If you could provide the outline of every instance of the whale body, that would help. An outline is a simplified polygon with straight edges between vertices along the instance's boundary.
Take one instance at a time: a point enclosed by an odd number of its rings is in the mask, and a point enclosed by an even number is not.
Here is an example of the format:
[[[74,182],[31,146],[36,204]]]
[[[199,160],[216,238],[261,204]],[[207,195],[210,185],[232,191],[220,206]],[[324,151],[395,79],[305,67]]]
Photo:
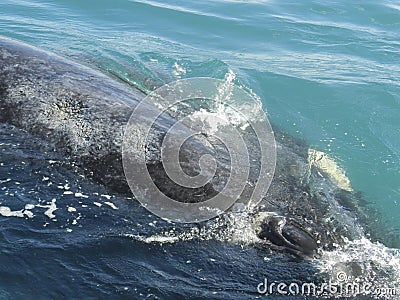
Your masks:
[[[55,150],[65,154],[95,180],[121,193],[130,193],[123,171],[121,148],[125,127],[136,105],[146,96],[143,92],[130,88],[100,72],[21,42],[0,37],[0,122],[11,124],[51,143]],[[318,248],[330,248],[348,238],[354,238],[363,234],[362,227],[356,230],[354,212],[343,210],[342,206],[355,200],[354,192],[337,184],[327,171],[311,161],[308,146],[303,142],[283,133],[276,129],[277,157],[276,171],[270,188],[254,216],[254,224],[256,233],[268,246],[298,254],[313,255]],[[212,184],[193,190],[177,190],[175,186],[169,183],[164,173],[157,155],[151,156],[146,160],[155,180],[161,182],[165,193],[194,201],[205,195],[209,196],[217,192]],[[199,140],[191,140],[182,151],[188,172],[198,169],[196,162],[201,155],[215,151]],[[153,143],[155,149],[162,139],[162,135],[174,122],[174,118],[163,112],[155,125],[156,134]],[[157,110],[156,107],[149,106],[148,110]]]
[[[135,107],[146,95],[136,89],[130,89],[99,72],[67,60],[53,54],[23,43],[5,38],[0,38],[0,122],[7,122],[53,144],[56,150],[67,155],[97,181],[119,192],[130,193],[123,171],[121,149],[125,127]],[[199,142],[193,141],[181,149],[187,163],[186,169],[197,169],[195,163],[199,156],[211,151]],[[159,133],[165,132],[175,121],[164,112],[153,125],[155,129],[153,145],[155,149],[162,142]],[[149,157],[147,161],[155,176],[160,177],[159,157]],[[204,191],[193,189],[181,197],[190,198]],[[156,108],[149,105],[148,110],[156,111]],[[165,191],[173,195],[173,189]],[[207,189],[213,189],[208,184]]]

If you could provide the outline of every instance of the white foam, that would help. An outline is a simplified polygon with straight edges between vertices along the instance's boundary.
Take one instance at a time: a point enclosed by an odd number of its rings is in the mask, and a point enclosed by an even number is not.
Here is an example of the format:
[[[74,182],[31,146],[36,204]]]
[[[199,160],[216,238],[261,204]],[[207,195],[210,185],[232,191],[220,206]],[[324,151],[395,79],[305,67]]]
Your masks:
[[[252,220],[250,215],[246,212],[241,212],[239,213],[228,213],[217,218],[210,222],[203,228],[201,230],[196,226],[188,228],[183,232],[178,232],[174,229],[149,236],[146,237],[137,235],[124,235],[136,240],[147,243],[173,243],[181,241],[200,240],[206,241],[207,240],[215,240],[240,244],[250,244],[262,242],[256,235],[251,225]],[[154,227],[154,223],[150,223],[147,225]]]
[[[83,198],[87,198],[86,199],[90,197],[87,195],[81,194],[83,193],[77,192],[79,193],[75,193],[75,197]]]
[[[195,112],[190,116],[191,120],[195,121],[200,122],[203,124],[203,131],[209,133],[209,134],[213,134],[217,133],[218,129],[221,129],[221,127],[230,125],[230,123],[226,115],[206,111],[205,109],[199,109],[201,110]]]
[[[57,188],[67,190],[71,189],[70,188],[68,184],[64,184],[66,185],[58,185]]]
[[[181,76],[186,74],[186,69],[184,68],[176,62],[173,65],[174,70],[173,71],[174,76],[178,78],[181,78]]]
[[[320,272],[328,275],[332,281],[335,281],[338,273],[343,272],[348,280],[354,282],[358,282],[371,284],[376,289],[393,288],[397,288],[397,293],[400,286],[400,250],[389,248],[378,242],[372,242],[366,238],[363,238],[352,241],[346,241],[344,245],[333,251],[321,251],[322,257],[314,261]],[[354,269],[358,270],[355,273]]]
[[[214,105],[209,110],[201,109],[191,114],[190,117],[193,121],[203,124],[203,131],[214,135],[221,126],[231,126],[238,127],[244,131],[250,126],[251,122],[255,122],[262,119],[265,117],[260,98],[250,90],[246,94],[251,95],[255,101],[248,101],[248,99],[240,99],[240,95],[236,95],[238,86],[234,83],[236,76],[233,71],[229,70],[226,74],[224,79],[222,82],[217,88]]]
[[[32,204],[26,204],[25,206],[25,210],[30,210],[34,208],[36,206]]]
[[[20,218],[24,217],[24,215],[23,210],[13,211],[8,207],[6,206],[1,206],[0,209],[0,215],[7,217],[20,217]]]
[[[29,218],[33,218],[34,216],[34,214],[29,210],[24,210],[23,213]]]
[[[54,219],[56,217],[53,213],[58,209],[56,205],[56,199],[52,199],[49,205],[36,205],[36,207],[45,208],[47,208],[47,210],[43,213],[51,219]]]
[[[176,242],[180,240],[179,236],[171,236],[157,235],[146,237],[145,237],[138,235],[125,235],[135,240],[146,243],[172,243]]]
[[[118,210],[118,206],[117,208],[114,203],[110,202],[105,202],[103,203],[111,207],[112,209],[117,210]]]
[[[21,218],[25,217],[32,218],[34,217],[34,215],[30,210],[34,208],[34,206],[30,204],[26,204],[24,209],[13,211],[9,207],[5,206],[1,206],[0,209],[0,215],[4,217],[16,217]]]

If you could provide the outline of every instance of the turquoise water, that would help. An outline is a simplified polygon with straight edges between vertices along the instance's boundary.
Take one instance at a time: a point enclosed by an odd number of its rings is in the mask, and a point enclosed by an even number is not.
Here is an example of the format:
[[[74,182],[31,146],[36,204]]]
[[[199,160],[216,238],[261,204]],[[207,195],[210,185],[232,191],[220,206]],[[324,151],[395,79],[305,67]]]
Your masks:
[[[199,76],[222,78],[230,71],[235,73],[237,80],[260,96],[271,123],[305,140],[314,148],[327,153],[346,171],[352,185],[381,215],[387,232],[382,232],[382,238],[390,233],[400,236],[400,3],[395,1],[328,1],[241,1],[237,0],[189,1],[130,1],[126,0],[106,1],[15,1],[3,0],[0,4],[0,34],[28,42],[125,79],[138,88],[149,91],[162,84],[176,79]],[[400,248],[397,244],[386,241],[387,246]]]

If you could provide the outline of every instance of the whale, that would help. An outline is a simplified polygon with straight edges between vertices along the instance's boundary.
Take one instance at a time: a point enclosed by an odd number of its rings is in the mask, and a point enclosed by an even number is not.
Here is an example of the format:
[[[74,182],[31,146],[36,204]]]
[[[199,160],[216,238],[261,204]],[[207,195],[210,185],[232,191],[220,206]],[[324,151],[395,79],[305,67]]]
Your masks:
[[[133,88],[103,72],[25,43],[0,36],[0,123],[10,124],[50,143],[55,151],[62,153],[94,180],[119,193],[131,193],[124,173],[122,159],[122,146],[125,127],[134,109],[147,96],[144,92]],[[346,239],[353,239],[365,234],[365,229],[359,221],[363,214],[345,207],[354,208],[358,198],[341,169],[326,154],[311,150],[304,141],[287,134],[274,126],[277,155],[276,168],[269,190],[252,214],[252,225],[257,236],[267,247],[305,257],[312,257],[321,249],[331,249]],[[215,184],[209,183],[200,188],[187,189],[178,187],[169,181],[167,174],[163,171],[160,155],[150,150],[146,162],[154,181],[170,196],[190,202],[199,201],[204,197],[210,197],[219,191]],[[199,159],[203,154],[219,155],[226,158],[222,150],[219,154],[202,140],[193,138],[181,148],[182,167],[189,173],[199,173]],[[165,133],[175,122],[174,117],[149,104],[146,109],[160,114],[154,125],[154,135],[150,142],[151,148],[158,148]],[[221,178],[225,171],[221,163]]]

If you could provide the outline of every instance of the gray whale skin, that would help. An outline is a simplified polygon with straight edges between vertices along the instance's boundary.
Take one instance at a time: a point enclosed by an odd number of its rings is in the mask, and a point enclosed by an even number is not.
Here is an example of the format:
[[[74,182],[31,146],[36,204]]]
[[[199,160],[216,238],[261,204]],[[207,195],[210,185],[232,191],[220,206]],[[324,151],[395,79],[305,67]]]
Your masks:
[[[51,143],[57,151],[63,153],[83,169],[92,178],[116,191],[123,193],[130,193],[124,174],[121,155],[121,147],[125,126],[135,106],[144,98],[145,94],[109,77],[102,73],[24,43],[6,38],[0,36],[0,122],[11,124]],[[355,198],[352,192],[342,189],[323,172],[327,171],[310,164],[308,157],[308,148],[306,144],[275,129],[277,147],[277,162],[276,171],[270,188],[254,217],[254,230],[269,248],[287,251],[302,256],[313,256],[318,248],[329,249],[342,242],[344,237],[353,238],[359,234],[355,230],[353,213],[341,209],[342,205],[352,203]],[[182,199],[194,199],[193,195],[210,195],[215,192],[212,185],[187,191],[179,191],[165,178],[157,155],[148,159],[148,167],[155,180],[160,182],[166,193],[175,196],[179,194]],[[198,141],[194,140],[184,147],[182,154],[185,158],[187,170],[196,169],[196,165],[191,165],[200,155],[212,151]],[[159,137],[175,121],[170,115],[162,114],[155,124],[155,129]],[[155,145],[160,142],[156,138]],[[151,110],[157,109],[149,106]]]

